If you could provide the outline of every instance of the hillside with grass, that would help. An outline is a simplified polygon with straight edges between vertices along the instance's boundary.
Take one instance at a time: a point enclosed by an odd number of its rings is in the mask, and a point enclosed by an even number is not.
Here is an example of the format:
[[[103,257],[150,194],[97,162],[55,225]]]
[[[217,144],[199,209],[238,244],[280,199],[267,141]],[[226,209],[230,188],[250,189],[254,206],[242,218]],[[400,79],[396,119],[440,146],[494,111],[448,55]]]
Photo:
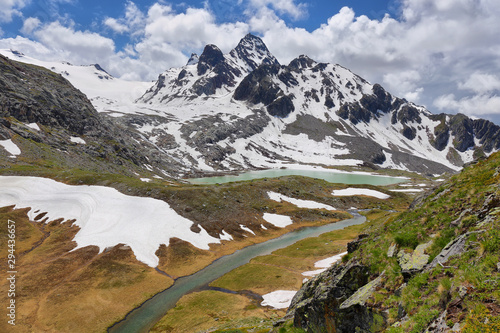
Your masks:
[[[351,244],[349,254],[338,264],[305,284],[295,297],[283,321],[310,332],[470,332],[500,332],[500,154],[496,153],[485,160],[469,166],[432,191],[414,201],[410,209],[403,213],[374,221],[371,227],[365,230],[367,234]],[[287,331],[284,325],[279,331]]]

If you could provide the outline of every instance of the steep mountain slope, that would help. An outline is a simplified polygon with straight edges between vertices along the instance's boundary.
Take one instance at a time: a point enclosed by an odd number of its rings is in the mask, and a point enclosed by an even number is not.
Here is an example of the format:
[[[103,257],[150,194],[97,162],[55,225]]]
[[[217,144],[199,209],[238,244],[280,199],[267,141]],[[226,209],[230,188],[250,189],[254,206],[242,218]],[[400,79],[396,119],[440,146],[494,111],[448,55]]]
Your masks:
[[[358,240],[349,244],[349,254],[343,261],[317,277],[307,282],[294,298],[288,314],[296,326],[311,332],[382,332],[491,332],[500,330],[500,295],[498,286],[500,282],[500,234],[499,230],[500,194],[500,155],[496,153],[486,160],[468,167],[434,190],[415,201],[409,211],[389,220],[382,219]]]
[[[18,149],[17,155],[0,148],[0,165],[4,166],[19,165],[67,169],[73,168],[118,173],[148,172],[144,166],[155,163],[155,157],[158,153],[156,147],[132,133],[97,112],[85,95],[74,87],[62,76],[44,68],[10,60],[0,55],[0,140],[7,141]],[[165,155],[157,164],[162,166],[162,170],[183,167]]]
[[[249,34],[242,39],[235,49],[225,56],[216,45],[207,45],[199,58],[194,53],[187,65],[181,68],[173,68],[160,75],[156,84],[147,91],[138,101],[151,104],[163,104],[172,103],[176,105],[203,95],[209,96],[214,95],[220,96],[232,92],[243,78],[262,64],[278,64],[277,60],[269,51],[262,41],[254,36]]]

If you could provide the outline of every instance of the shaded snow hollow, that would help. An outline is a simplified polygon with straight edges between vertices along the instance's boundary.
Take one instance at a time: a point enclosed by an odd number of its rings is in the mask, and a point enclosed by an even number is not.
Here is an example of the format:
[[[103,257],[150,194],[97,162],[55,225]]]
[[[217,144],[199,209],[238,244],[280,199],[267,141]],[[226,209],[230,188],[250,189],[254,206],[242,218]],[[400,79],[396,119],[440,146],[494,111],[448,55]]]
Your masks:
[[[77,244],[76,249],[92,245],[98,246],[101,252],[108,247],[112,247],[118,244],[125,244],[130,246],[138,260],[152,267],[157,267],[159,260],[155,253],[162,243],[168,246],[170,238],[175,237],[186,241],[201,249],[209,250],[209,243],[220,243],[220,239],[212,237],[202,227],[200,233],[191,232],[192,222],[176,213],[166,202],[151,198],[127,196],[112,188],[100,186],[75,186],[63,184],[50,179],[31,177],[7,176],[0,176],[0,207],[15,205],[15,208],[31,208],[27,216],[33,221],[37,215],[46,211],[47,222],[58,219],[75,220],[74,224],[81,228],[73,239]],[[227,235],[223,233],[223,238],[228,239]]]

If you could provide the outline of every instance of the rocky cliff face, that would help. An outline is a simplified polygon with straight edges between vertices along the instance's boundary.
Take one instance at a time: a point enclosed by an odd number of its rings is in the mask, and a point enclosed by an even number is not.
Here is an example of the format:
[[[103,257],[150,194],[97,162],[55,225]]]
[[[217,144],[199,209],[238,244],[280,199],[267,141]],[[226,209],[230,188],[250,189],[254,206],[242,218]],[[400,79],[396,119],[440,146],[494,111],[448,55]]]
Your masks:
[[[192,99],[201,96],[209,96],[226,93],[233,90],[246,75],[262,64],[278,64],[277,60],[269,51],[261,39],[248,33],[229,54],[224,55],[216,45],[207,45],[200,56],[193,55],[185,67],[175,69],[171,69],[160,75],[157,83],[140,98],[138,102],[149,103],[164,103],[175,102],[175,99]]]
[[[22,122],[29,123],[39,123],[46,126],[63,128],[80,135],[85,134],[100,126],[97,113],[85,95],[70,85],[68,81],[61,76],[42,68],[38,68],[21,63],[11,61],[0,55],[0,117],[12,117]]]
[[[378,332],[382,331],[401,332],[484,332],[500,330],[500,295],[497,288],[500,278],[500,234],[498,230],[500,222],[500,155],[496,152],[490,158],[468,167],[445,183],[416,200],[409,211],[395,216],[372,222],[371,230],[348,246],[349,254],[343,261],[304,284],[293,300],[285,320],[293,320],[294,325],[310,332]]]
[[[121,172],[127,168],[141,170],[144,164],[154,164],[153,157],[159,153],[155,147],[146,142],[139,144],[133,133],[97,112],[85,95],[74,87],[62,76],[44,68],[12,61],[0,55],[0,140],[14,139],[21,147],[21,159],[3,160],[2,163],[41,164],[45,163],[54,167],[84,168],[97,169],[102,171]],[[157,163],[161,168],[179,167],[178,163],[166,156]]]

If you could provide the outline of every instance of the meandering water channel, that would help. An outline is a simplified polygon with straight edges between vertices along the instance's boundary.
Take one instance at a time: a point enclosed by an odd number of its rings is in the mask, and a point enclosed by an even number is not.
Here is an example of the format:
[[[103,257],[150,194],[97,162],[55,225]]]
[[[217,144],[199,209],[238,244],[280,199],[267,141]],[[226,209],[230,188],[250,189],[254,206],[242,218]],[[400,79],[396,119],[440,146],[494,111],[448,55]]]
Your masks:
[[[252,245],[237,251],[233,254],[222,257],[218,259],[208,266],[192,275],[177,279],[171,287],[156,295],[128,314],[126,318],[111,327],[108,332],[112,333],[135,332],[146,332],[167,313],[168,310],[172,309],[180,298],[184,295],[201,289],[208,284],[234,269],[249,262],[253,258],[259,256],[266,255],[278,249],[286,247],[295,243],[300,240],[310,237],[315,237],[326,232],[342,229],[349,226],[363,223],[367,219],[355,212],[351,212],[354,217],[349,219],[326,225],[317,227],[308,227],[297,230],[259,244]]]

